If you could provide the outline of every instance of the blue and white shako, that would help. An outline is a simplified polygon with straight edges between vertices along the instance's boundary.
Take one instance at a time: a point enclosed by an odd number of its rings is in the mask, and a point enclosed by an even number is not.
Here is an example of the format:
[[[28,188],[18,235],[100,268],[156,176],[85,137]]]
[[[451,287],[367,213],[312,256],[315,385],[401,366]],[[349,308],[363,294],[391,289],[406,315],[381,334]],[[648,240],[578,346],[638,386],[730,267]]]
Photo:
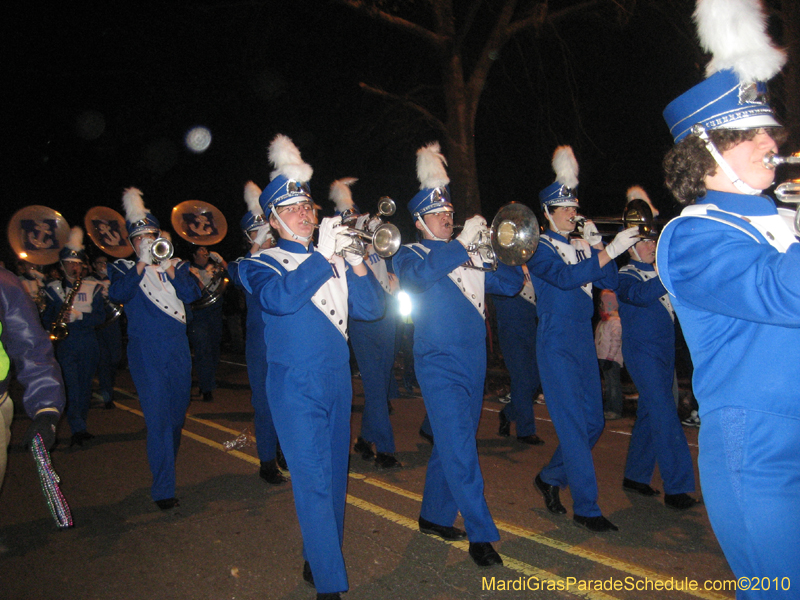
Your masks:
[[[240,226],[243,232],[248,233],[261,227],[267,224],[267,220],[263,213],[254,214],[252,211],[247,211],[240,221]]]
[[[269,218],[271,211],[278,206],[290,204],[295,204],[304,201],[308,201],[313,203],[308,183],[290,179],[283,175],[279,174],[266,186],[259,198],[259,204],[264,212],[265,218]]]
[[[439,187],[422,189],[409,201],[408,209],[415,221],[416,220],[427,214],[442,212],[454,212],[454,208],[451,202],[449,186],[443,186]]]
[[[77,262],[88,263],[87,256],[83,248],[77,250],[65,245],[59,252],[59,261],[64,262]]]
[[[576,195],[577,186],[571,188],[557,181],[544,188],[539,194],[539,199],[543,210],[547,211],[548,207],[562,206],[563,207],[578,207],[579,205]]]
[[[147,233],[151,233],[158,235],[161,231],[159,222],[153,214],[149,213],[145,213],[144,217],[136,221],[130,221],[126,219],[125,223],[129,238],[132,238]]]
[[[715,73],[674,100],[665,108],[663,115],[676,144],[692,132],[694,125],[701,125],[705,130],[728,129],[751,129],[780,126],[768,101],[766,83],[762,81],[743,82],[732,69],[724,69]]]

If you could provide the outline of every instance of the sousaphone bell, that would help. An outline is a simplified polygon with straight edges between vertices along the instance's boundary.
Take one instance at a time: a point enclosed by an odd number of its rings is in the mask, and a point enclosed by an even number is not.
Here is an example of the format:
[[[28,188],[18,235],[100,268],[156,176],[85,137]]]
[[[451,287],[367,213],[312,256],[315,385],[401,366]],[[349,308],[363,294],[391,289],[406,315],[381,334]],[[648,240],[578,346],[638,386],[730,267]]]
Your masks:
[[[7,234],[10,246],[20,259],[38,265],[48,265],[58,262],[60,251],[68,241],[70,230],[68,223],[60,213],[48,207],[39,205],[31,205],[21,209],[12,216],[7,227]]]

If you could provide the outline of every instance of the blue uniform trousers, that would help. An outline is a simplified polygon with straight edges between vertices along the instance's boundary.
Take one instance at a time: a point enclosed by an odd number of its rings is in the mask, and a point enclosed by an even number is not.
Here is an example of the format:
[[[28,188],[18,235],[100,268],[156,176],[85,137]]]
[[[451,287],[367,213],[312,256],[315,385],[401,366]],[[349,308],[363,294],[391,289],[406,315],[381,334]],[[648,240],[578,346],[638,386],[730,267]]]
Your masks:
[[[736,577],[760,578],[760,590],[771,584],[768,591],[737,591],[737,599],[786,599],[795,593],[776,589],[776,581],[780,588],[782,578],[789,578],[793,590],[800,577],[800,519],[797,510],[800,493],[800,419],[740,408],[719,408],[704,415],[699,435],[701,452],[698,460],[704,499],[713,530]]]
[[[252,333],[248,330],[246,345],[246,358],[248,377],[251,389],[251,401],[254,411],[254,426],[257,445],[257,453],[260,461],[267,462],[276,459],[277,435],[267,397],[266,382],[267,365],[262,332],[258,330]],[[259,341],[254,338],[260,338],[261,349],[258,348]]]
[[[112,399],[113,389],[117,370],[122,357],[122,336],[119,320],[97,330],[97,338],[100,349],[97,371],[99,390],[104,402],[108,404]]]
[[[625,348],[627,369],[639,393],[636,421],[631,436],[625,469],[625,478],[648,485],[652,478],[656,460],[664,486],[666,494],[677,494],[695,491],[693,463],[684,432],[676,411],[672,389],[674,369],[674,359],[651,356],[645,347],[638,345],[633,346],[629,343]]]
[[[421,514],[422,518],[439,525],[451,526],[460,510],[470,542],[493,542],[499,540],[499,534],[488,508],[484,495],[484,484],[479,465],[476,438],[482,408],[486,363],[486,347],[460,347],[450,346],[445,350],[424,340],[416,339],[414,346],[415,367],[435,440],[427,468]]]
[[[377,451],[383,453],[395,453],[395,443],[388,408],[388,404],[393,371],[395,350],[396,320],[393,314],[387,314],[383,319],[368,322],[349,319],[349,336],[362,378],[365,400],[360,437],[375,444]]]
[[[303,556],[310,563],[317,593],[341,592],[349,589],[342,549],[349,452],[350,417],[352,398],[352,384],[349,370],[345,364],[339,371],[319,372],[295,368],[276,363],[270,363],[267,372],[267,394],[282,450],[291,469],[294,501],[304,543]]]
[[[87,430],[87,418],[91,400],[92,386],[92,379],[97,368],[99,357],[99,347],[94,329],[76,329],[70,331],[68,337],[56,345],[56,357],[61,367],[67,399],[66,412],[67,421],[73,434]]]
[[[200,392],[213,392],[216,388],[216,373],[220,358],[220,348],[222,339],[223,327],[222,301],[220,300],[208,307],[198,310],[193,310],[191,321],[188,326],[188,336],[194,356],[195,373],[198,379]]]
[[[561,487],[570,486],[574,514],[589,517],[602,515],[597,503],[598,489],[592,455],[592,449],[602,433],[605,424],[602,403],[602,393],[591,322],[571,320],[562,315],[544,313],[539,316],[537,355],[548,411],[559,439],[559,444],[549,463],[540,473],[544,483]]]
[[[497,318],[499,344],[503,358],[510,375],[510,390],[511,402],[502,411],[507,419],[515,423],[516,435],[522,437],[537,433],[533,408],[533,399],[541,385],[536,356],[536,333],[537,321],[536,306],[520,297],[506,298],[493,297]]]
[[[191,359],[187,337],[183,334],[175,336],[165,336],[158,340],[159,352],[154,352],[153,340],[134,337],[129,338],[127,349],[131,375],[138,394],[147,429],[147,455],[153,479],[151,494],[154,501],[175,497],[175,465],[181,438],[181,432],[190,400],[191,384]]]

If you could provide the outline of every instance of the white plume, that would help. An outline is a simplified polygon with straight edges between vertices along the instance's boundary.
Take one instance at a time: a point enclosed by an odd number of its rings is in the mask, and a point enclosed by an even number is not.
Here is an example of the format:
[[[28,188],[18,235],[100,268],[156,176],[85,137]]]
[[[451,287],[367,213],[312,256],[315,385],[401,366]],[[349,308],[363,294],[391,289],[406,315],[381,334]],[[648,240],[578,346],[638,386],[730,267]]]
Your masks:
[[[123,206],[127,220],[132,223],[145,219],[148,209],[145,208],[141,192],[139,189],[131,187],[124,190],[124,193],[122,198]]]
[[[357,181],[357,178],[343,178],[332,182],[330,189],[329,197],[335,204],[337,211],[341,213],[353,208],[355,204],[352,197],[350,186]]]
[[[262,190],[252,181],[248,181],[245,185],[244,192],[244,199],[248,209],[253,215],[264,215],[264,214],[259,202],[259,198]]]
[[[417,176],[420,183],[420,190],[443,187],[449,184],[450,180],[445,169],[447,162],[441,151],[439,142],[433,142],[417,150]]]
[[[65,244],[65,246],[72,250],[76,252],[84,250],[84,246],[83,242],[84,236],[84,230],[77,226],[71,228],[68,240]]]
[[[659,215],[659,211],[654,206],[646,191],[640,186],[631,186],[626,193],[626,204],[632,200],[639,199],[646,201],[651,209],[653,217],[657,217]]]
[[[556,181],[566,186],[571,189],[575,189],[578,185],[578,177],[579,167],[571,146],[558,146],[554,152],[552,160],[552,166],[556,176]]]
[[[311,178],[313,171],[312,167],[303,161],[300,152],[291,139],[282,134],[278,134],[273,140],[270,145],[268,155],[271,162],[274,168],[270,176],[271,180],[281,174],[288,179],[301,182],[308,182]]]
[[[722,69],[733,69],[742,82],[763,81],[771,79],[781,68],[786,60],[785,52],[775,46],[766,31],[766,18],[760,0],[697,0],[694,16],[701,45],[704,50],[714,55],[706,70],[707,77]]]

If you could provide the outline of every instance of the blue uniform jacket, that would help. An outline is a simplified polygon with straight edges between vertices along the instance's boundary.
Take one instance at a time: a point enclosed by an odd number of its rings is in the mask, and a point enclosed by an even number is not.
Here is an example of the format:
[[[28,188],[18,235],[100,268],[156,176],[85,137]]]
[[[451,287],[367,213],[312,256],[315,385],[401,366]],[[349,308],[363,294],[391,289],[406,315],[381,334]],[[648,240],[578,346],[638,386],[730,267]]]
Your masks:
[[[723,407],[742,407],[800,419],[800,391],[797,387],[797,367],[800,362],[800,243],[792,244],[784,254],[770,245],[755,229],[742,219],[728,216],[731,221],[750,232],[752,236],[729,225],[698,217],[679,218],[664,228],[657,250],[659,272],[683,327],[694,365],[694,391],[699,401],[701,416]],[[750,196],[710,191],[699,203],[714,204],[722,210],[748,216],[770,215],[777,212],[772,200],[764,196]],[[755,387],[759,390],[757,396],[747,392]]]
[[[626,357],[630,356],[635,357],[636,351],[629,351],[633,346],[647,348],[650,354],[663,355],[671,360],[674,359],[675,345],[675,336],[674,323],[667,309],[658,299],[667,293],[659,278],[655,277],[645,281],[635,271],[622,268],[619,273],[619,284],[616,292],[619,302],[619,313],[622,323],[623,352]],[[631,260],[630,264],[643,271],[654,272],[653,265]]]

